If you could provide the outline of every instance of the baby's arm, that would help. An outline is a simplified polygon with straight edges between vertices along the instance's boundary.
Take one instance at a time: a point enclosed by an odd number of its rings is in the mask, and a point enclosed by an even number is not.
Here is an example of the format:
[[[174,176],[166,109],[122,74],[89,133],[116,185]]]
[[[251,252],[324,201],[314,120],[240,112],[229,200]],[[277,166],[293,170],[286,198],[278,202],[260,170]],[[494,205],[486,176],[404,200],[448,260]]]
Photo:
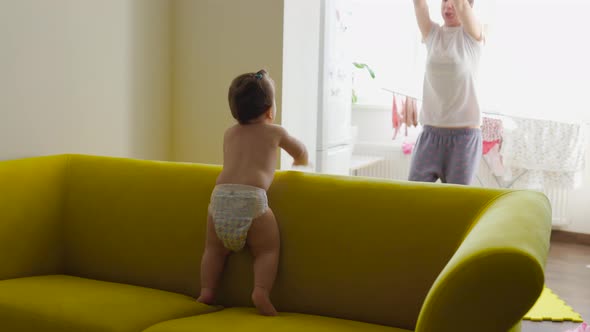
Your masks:
[[[306,148],[304,144],[293,136],[289,135],[287,131],[283,127],[279,127],[280,138],[279,139],[279,147],[285,150],[289,155],[293,157],[294,161],[293,165],[308,166],[308,153]]]

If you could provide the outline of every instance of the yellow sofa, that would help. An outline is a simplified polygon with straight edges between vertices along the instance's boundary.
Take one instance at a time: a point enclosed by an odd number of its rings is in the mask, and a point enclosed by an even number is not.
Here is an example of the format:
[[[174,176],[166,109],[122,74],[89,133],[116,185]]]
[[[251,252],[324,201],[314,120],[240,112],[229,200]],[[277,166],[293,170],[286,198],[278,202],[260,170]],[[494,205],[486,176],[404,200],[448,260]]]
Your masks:
[[[219,297],[220,307],[205,306],[194,301],[199,291],[199,266],[204,244],[208,200],[220,167],[214,166],[73,155],[63,155],[0,162],[0,332],[83,332],[316,331],[372,332],[499,331],[518,330],[518,323],[540,294],[544,281],[543,269],[549,244],[551,206],[542,194],[525,191],[512,191],[329,176],[296,172],[278,172],[268,195],[280,225],[282,245],[279,271],[272,298],[281,316],[272,318],[258,316],[251,307],[252,266],[247,251],[229,257]]]

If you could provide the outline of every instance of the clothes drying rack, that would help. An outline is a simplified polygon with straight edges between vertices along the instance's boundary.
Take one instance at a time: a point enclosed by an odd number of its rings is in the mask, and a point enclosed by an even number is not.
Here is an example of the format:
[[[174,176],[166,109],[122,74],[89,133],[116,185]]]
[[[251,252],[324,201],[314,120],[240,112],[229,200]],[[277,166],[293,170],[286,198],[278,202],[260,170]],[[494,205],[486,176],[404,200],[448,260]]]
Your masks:
[[[505,114],[500,112],[487,110],[489,111],[482,111],[482,114],[492,116],[502,117],[514,119],[528,120],[535,119],[533,118],[529,118],[521,116],[511,115]],[[407,97],[412,98],[418,101],[422,101],[422,99],[418,98],[417,97],[398,90],[394,90],[387,88],[382,88],[382,90],[389,92],[393,94],[399,95]],[[580,124],[590,127],[590,122],[584,122]],[[536,119],[539,120],[544,120],[542,119]],[[563,122],[566,123],[568,122]]]
[[[489,164],[487,160],[483,156],[481,158],[489,172],[492,174],[495,181],[499,188],[503,188],[508,189],[512,187],[520,178],[528,172],[528,170],[523,170],[515,177],[509,181],[502,181],[500,177],[494,174],[492,168]],[[482,111],[482,114],[489,116],[503,117],[519,119],[524,119],[526,118],[514,116],[502,114],[498,112]],[[399,95],[414,99],[421,102],[421,99],[406,93],[385,88],[382,88],[383,90],[391,93],[395,95]],[[476,179],[481,186],[485,186],[482,180],[479,175],[476,175]]]
[[[482,111],[482,114],[486,115],[502,117],[505,117],[517,119],[525,119],[527,118],[515,116],[503,114],[498,112],[488,111]],[[406,93],[399,91],[392,90],[387,88],[382,88],[382,90],[392,93],[392,94],[404,96],[410,98],[412,98],[418,101],[422,101],[421,99]]]
[[[509,181],[502,181],[502,176],[496,176],[493,172],[492,168],[484,157],[482,155],[482,159],[486,167],[490,172],[493,176],[498,187],[507,189],[512,188],[515,183],[523,176],[528,173],[528,170],[524,169],[515,177],[514,177]],[[503,114],[499,112],[489,111],[482,111],[483,116],[489,116],[503,118],[513,119],[528,120],[532,120],[529,118],[518,116]],[[391,93],[395,95],[399,95],[407,97],[412,98],[418,101],[422,101],[421,99],[407,93],[386,88],[382,88],[383,90]],[[476,175],[476,179],[480,185],[485,186],[479,175]],[[581,124],[590,128],[590,122],[585,122]]]

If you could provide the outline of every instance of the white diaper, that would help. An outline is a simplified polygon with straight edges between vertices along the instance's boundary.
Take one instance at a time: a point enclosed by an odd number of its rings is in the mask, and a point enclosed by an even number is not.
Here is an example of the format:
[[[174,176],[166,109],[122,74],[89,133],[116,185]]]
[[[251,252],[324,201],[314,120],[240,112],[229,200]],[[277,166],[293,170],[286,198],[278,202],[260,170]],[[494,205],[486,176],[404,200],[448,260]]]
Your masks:
[[[250,229],[253,219],[257,218],[264,214],[268,208],[268,203],[265,190],[257,187],[237,184],[222,184],[216,186],[212,193],[209,208],[209,212],[213,218],[216,233],[223,243],[226,248],[235,251],[240,251],[244,247],[249,229]]]

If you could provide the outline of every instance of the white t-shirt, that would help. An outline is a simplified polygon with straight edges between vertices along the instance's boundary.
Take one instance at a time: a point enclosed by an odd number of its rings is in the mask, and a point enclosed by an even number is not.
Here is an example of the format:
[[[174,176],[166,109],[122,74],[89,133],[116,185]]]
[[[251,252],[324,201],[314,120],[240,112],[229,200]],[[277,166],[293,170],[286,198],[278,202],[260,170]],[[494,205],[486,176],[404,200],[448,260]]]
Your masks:
[[[481,115],[475,87],[475,82],[483,45],[472,37],[461,27],[445,27],[432,22],[432,28],[425,41],[427,49],[427,61],[423,89],[423,103],[420,118],[421,124],[442,127],[464,127],[479,126],[481,122]]]

